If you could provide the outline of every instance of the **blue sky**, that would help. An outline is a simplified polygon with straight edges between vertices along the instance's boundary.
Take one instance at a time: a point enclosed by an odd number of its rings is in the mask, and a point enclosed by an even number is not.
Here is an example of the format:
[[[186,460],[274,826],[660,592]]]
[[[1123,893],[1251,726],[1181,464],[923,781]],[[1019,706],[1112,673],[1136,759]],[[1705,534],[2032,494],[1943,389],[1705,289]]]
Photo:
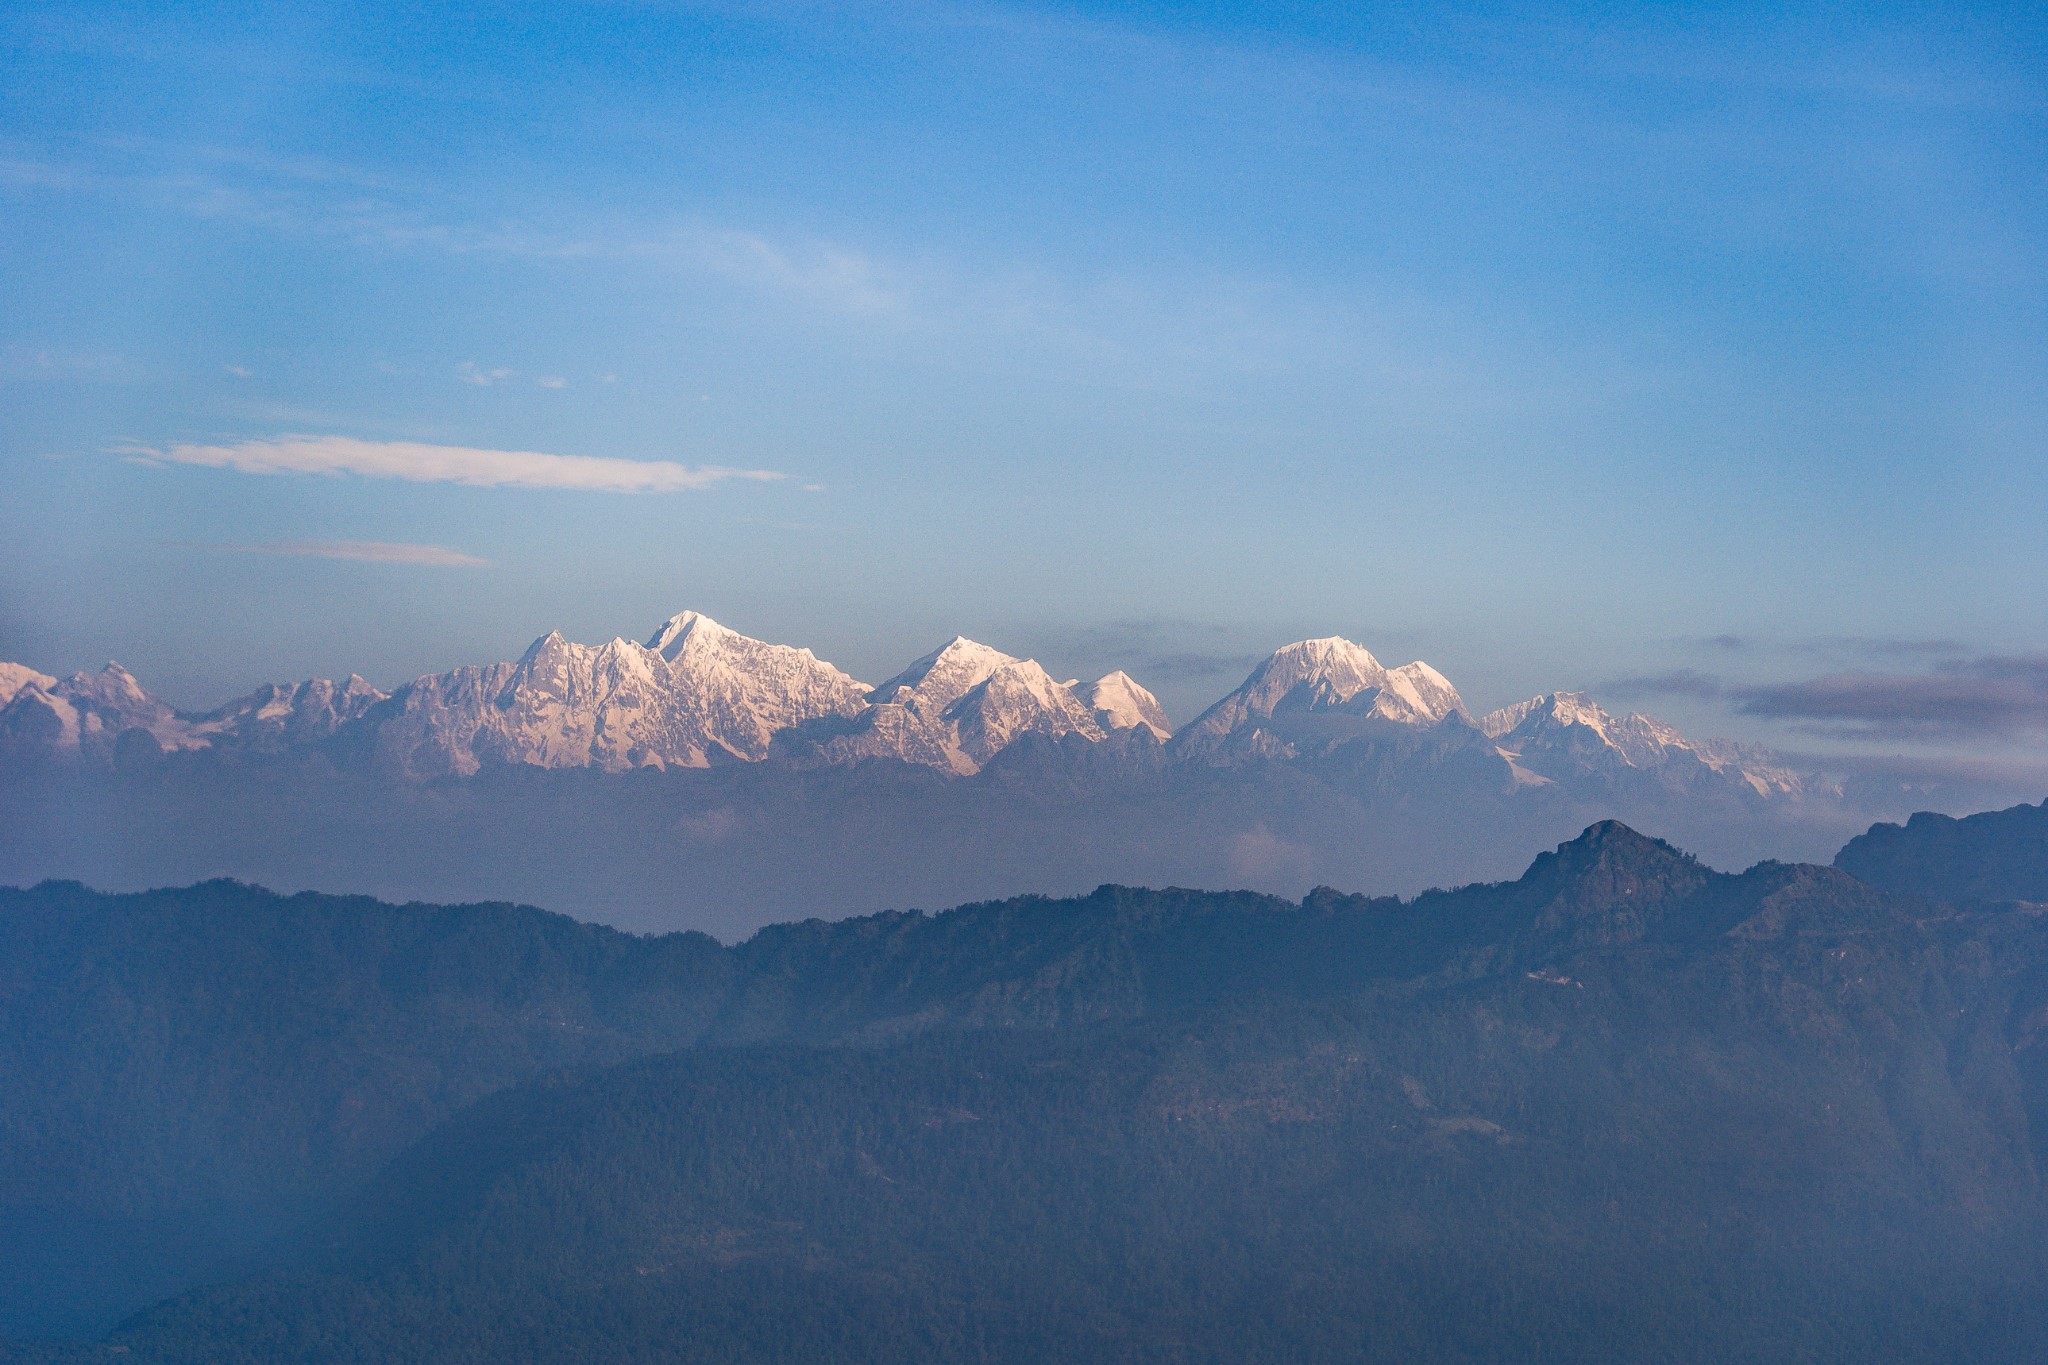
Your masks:
[[[1390,659],[1429,658],[1481,706],[1578,685],[1703,731],[1870,752],[2037,754],[2048,726],[2048,31],[2026,8],[1397,7],[966,5],[69,6],[10,6],[0,36],[0,655],[61,673],[115,656],[180,705],[212,704],[263,679],[358,671],[378,682],[514,653],[549,627],[586,640],[640,635],[685,606],[879,678],[958,630],[1078,675],[1125,665],[1183,717],[1236,681],[1247,657],[1302,634],[1347,633]],[[493,452],[588,457],[588,464],[510,463]]]

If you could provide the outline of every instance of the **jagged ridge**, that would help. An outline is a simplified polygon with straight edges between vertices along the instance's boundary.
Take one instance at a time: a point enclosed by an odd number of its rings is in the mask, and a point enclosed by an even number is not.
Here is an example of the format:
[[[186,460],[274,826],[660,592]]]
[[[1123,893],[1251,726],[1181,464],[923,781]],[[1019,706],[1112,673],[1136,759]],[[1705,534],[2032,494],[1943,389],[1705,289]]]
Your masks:
[[[0,665],[0,745],[14,754],[111,762],[121,744],[133,751],[278,751],[345,738],[385,771],[409,780],[470,776],[493,764],[602,769],[697,768],[775,760],[806,766],[893,761],[969,776],[1024,739],[1094,746],[1120,734],[1165,743],[1173,760],[1223,766],[1266,760],[1311,762],[1351,745],[1429,733],[1495,767],[1503,788],[1647,782],[1678,795],[1709,788],[1761,801],[1800,795],[1803,781],[1756,749],[1689,739],[1643,715],[1612,716],[1581,693],[1550,693],[1473,720],[1451,682],[1422,660],[1387,669],[1364,647],[1338,636],[1302,641],[1279,648],[1237,687],[1176,736],[1155,696],[1119,669],[1089,685],[1055,679],[1040,665],[959,636],[873,688],[801,648],[760,642],[689,610],[664,621],[642,645],[621,638],[593,647],[546,634],[516,660],[421,677],[387,696],[359,678],[270,685],[207,714],[180,713],[151,695],[118,665],[59,681],[20,665]]]

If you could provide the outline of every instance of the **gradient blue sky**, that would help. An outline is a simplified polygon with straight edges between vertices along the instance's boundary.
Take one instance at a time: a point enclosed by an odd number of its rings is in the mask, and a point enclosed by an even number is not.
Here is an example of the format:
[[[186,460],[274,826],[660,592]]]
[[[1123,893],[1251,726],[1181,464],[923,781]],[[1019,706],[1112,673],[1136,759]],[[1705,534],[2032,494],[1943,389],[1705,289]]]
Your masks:
[[[2048,34],[2036,8],[1374,7],[1027,5],[66,5],[6,6],[0,32],[0,655],[60,673],[117,657],[177,704],[209,705],[265,679],[358,671],[387,686],[424,671],[516,654],[538,632],[634,637],[686,606],[878,679],[957,630],[1083,676],[1126,665],[1184,717],[1235,682],[1249,656],[1304,634],[1346,633],[1393,660],[1429,658],[1479,706],[1578,685],[1702,731],[1875,752],[2038,755],[2048,720]],[[288,435],[397,462],[422,444],[784,474],[643,493],[244,470]]]

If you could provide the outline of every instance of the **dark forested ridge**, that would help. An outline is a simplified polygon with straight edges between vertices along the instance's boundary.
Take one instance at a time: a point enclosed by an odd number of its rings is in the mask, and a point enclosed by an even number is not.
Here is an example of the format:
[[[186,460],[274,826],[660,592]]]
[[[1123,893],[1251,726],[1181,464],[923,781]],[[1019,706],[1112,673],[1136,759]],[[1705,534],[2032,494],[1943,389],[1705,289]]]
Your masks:
[[[84,1326],[159,1288],[174,1289],[219,1256],[250,1249],[362,1181],[402,1145],[471,1100],[552,1067],[622,1059],[695,1040],[732,967],[725,949],[701,934],[647,940],[535,910],[508,906],[392,906],[361,898],[276,895],[232,882],[109,897],[66,883],[0,893],[0,1199],[0,1310],[13,1330]]]
[[[1847,843],[1837,856],[1835,864],[1877,887],[1952,901],[2013,901],[2048,902],[2048,801],[1957,818],[1929,812],[1915,813],[1905,825],[1881,823]]]
[[[1837,869],[1772,863],[1729,875],[1609,823],[1538,859],[1519,881],[1397,900],[1129,890],[774,927],[731,949],[699,935],[636,938],[516,906],[401,907],[216,884],[128,897],[54,884],[0,895],[0,1138],[9,1154],[0,1214],[21,1230],[87,1227],[91,1237],[8,1237],[0,1269],[15,1334],[90,1326],[172,1293],[101,1343],[18,1348],[22,1358],[193,1361],[1025,1359],[1123,1360],[2025,1358],[2048,1348],[2040,1162],[2048,1126],[2048,923],[2030,906],[1957,906],[1883,892]]]

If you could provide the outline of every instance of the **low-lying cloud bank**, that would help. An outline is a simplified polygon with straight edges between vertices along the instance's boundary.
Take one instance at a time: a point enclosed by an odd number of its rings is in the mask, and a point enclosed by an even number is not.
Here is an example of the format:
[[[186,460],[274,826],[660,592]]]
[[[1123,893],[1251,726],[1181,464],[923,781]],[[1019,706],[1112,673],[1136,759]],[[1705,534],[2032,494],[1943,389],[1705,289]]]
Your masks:
[[[1832,674],[1807,681],[1742,689],[1733,693],[1741,714],[1829,726],[1850,737],[1894,738],[2015,735],[2048,730],[2048,656],[1990,656],[1961,662],[1929,674],[1895,674],[1855,671]]]
[[[1848,670],[1799,681],[1761,685],[1728,685],[1716,676],[1688,669],[1615,681],[1605,690],[1622,697],[1676,697],[1726,701],[1737,714],[1790,723],[1810,732],[1855,739],[1940,739],[2009,737],[2048,733],[2048,655],[1995,655],[1957,661],[1926,673],[1906,673]]]
[[[505,487],[631,493],[658,493],[705,489],[725,481],[778,481],[788,477],[781,472],[602,457],[499,450],[405,442],[380,442],[330,436],[289,435],[267,440],[249,440],[226,445],[174,444],[163,448],[135,447],[119,453],[150,462],[189,465],[268,475],[295,473],[455,483],[475,487]]]

